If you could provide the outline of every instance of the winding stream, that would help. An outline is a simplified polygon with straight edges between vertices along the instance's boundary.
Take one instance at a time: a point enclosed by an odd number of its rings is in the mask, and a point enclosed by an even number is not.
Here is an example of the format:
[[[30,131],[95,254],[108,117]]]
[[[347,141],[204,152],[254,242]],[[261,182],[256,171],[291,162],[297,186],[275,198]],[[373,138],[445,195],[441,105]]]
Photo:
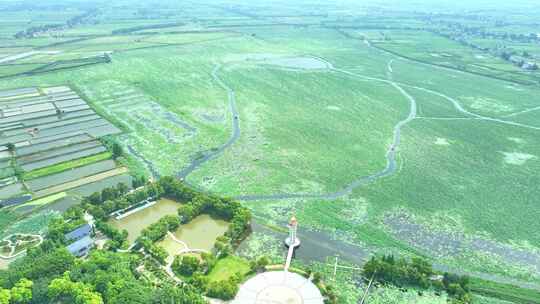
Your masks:
[[[368,184],[376,180],[393,174],[397,169],[397,163],[396,158],[397,150],[401,141],[401,128],[411,121],[416,118],[417,108],[416,100],[397,84],[392,85],[401,92],[410,102],[410,110],[409,114],[405,119],[398,122],[395,126],[393,132],[393,141],[386,153],[387,164],[385,168],[379,172],[371,175],[360,177],[349,184],[342,190],[335,192],[323,194],[289,194],[285,193],[281,194],[261,195],[253,195],[241,196],[234,198],[243,201],[266,200],[300,198],[311,198],[331,200],[350,194],[355,188]]]
[[[203,164],[216,157],[223,153],[224,151],[238,140],[240,136],[239,114],[236,105],[236,99],[234,90],[229,87],[226,83],[221,80],[217,74],[220,69],[221,69],[222,65],[216,65],[212,72],[212,77],[218,84],[221,87],[226,91],[228,96],[229,106],[230,111],[232,120],[232,128],[231,135],[227,142],[218,148],[209,153],[208,153],[201,157],[193,160],[191,162],[187,167],[180,171],[177,175],[178,178],[184,179],[191,173]]]
[[[394,59],[390,60],[387,65],[387,79],[367,76],[336,68],[328,61],[319,57],[315,58],[325,62],[328,69],[331,71],[366,80],[382,82],[391,85],[403,95],[410,103],[410,107],[408,116],[395,124],[393,131],[393,140],[386,153],[387,164],[382,170],[373,174],[360,177],[348,184],[341,190],[329,193],[277,193],[264,195],[260,194],[238,196],[234,198],[243,201],[271,200],[292,199],[296,198],[307,199],[316,199],[333,200],[348,195],[356,188],[370,183],[378,179],[394,174],[397,169],[396,155],[401,141],[401,131],[403,127],[413,120],[417,118],[417,103],[414,97],[407,92],[404,87],[420,90],[443,98],[451,102],[456,110],[475,119],[488,121],[532,129],[540,131],[540,127],[537,127],[501,119],[483,116],[466,110],[457,100],[442,93],[429,89],[404,83],[394,81],[392,76],[393,72],[392,65]],[[227,142],[218,148],[200,158],[195,159],[185,168],[176,175],[183,180],[190,174],[203,164],[217,157],[238,140],[240,136],[239,114],[236,105],[235,91],[224,82],[217,74],[223,66],[217,64],[212,72],[212,78],[227,92],[230,111],[232,118],[232,128],[231,135]]]
[[[292,194],[288,193],[264,195],[253,195],[239,196],[234,199],[245,201],[266,200],[301,198],[310,198],[332,200],[349,194],[356,188],[370,183],[376,180],[393,174],[397,169],[396,155],[401,141],[401,128],[416,118],[417,112],[417,103],[414,97],[409,94],[401,85],[391,80],[379,79],[372,79],[374,80],[383,81],[390,84],[402,94],[410,103],[410,108],[408,116],[404,119],[400,121],[394,126],[392,143],[387,150],[386,157],[387,163],[385,167],[380,171],[371,175],[361,177],[353,181],[340,191],[323,194]],[[333,68],[331,64],[327,62],[327,66],[333,71],[347,74],[351,74],[349,72],[335,68]],[[389,75],[387,76],[391,79],[392,68],[391,67],[391,62],[389,62],[388,67]]]
[[[386,152],[386,166],[380,171],[370,175],[360,177],[354,180],[339,191],[327,193],[277,193],[265,195],[249,195],[239,196],[234,199],[244,201],[297,199],[312,199],[333,200],[349,194],[358,187],[363,186],[393,174],[398,170],[398,164],[396,159],[401,139],[401,129],[416,118],[431,118],[429,117],[417,117],[417,102],[414,97],[409,94],[405,88],[420,90],[440,97],[450,102],[455,109],[469,117],[461,119],[471,119],[488,121],[536,130],[540,130],[540,127],[509,121],[503,119],[484,116],[467,110],[455,99],[442,93],[430,89],[396,81],[392,77],[394,71],[392,67],[393,59],[388,62],[386,79],[367,76],[333,67],[327,60],[316,57],[326,63],[328,70],[364,80],[382,82],[390,85],[400,92],[410,103],[408,115],[403,119],[397,122],[394,127],[392,141]],[[200,166],[208,161],[217,157],[238,140],[240,135],[240,126],[234,90],[225,83],[218,75],[222,65],[217,65],[212,72],[213,79],[227,92],[232,120],[232,128],[231,135],[227,142],[215,150],[201,158],[192,161],[189,166],[178,173],[178,178],[185,178]],[[476,276],[503,283],[510,283],[525,287],[538,289],[539,287],[533,284],[526,284],[522,282],[485,273],[473,273]],[[443,270],[447,269],[442,265],[435,265],[436,269]],[[534,108],[529,111],[538,110]]]

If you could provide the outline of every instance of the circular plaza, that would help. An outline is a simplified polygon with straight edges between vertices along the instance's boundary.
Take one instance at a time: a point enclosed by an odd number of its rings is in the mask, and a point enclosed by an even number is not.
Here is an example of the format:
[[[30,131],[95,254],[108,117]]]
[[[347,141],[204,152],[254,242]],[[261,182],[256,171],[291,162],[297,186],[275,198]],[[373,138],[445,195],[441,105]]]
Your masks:
[[[269,271],[258,275],[250,279],[241,286],[237,295],[231,304],[323,304],[323,297],[317,287],[308,279],[295,273],[284,271]]]

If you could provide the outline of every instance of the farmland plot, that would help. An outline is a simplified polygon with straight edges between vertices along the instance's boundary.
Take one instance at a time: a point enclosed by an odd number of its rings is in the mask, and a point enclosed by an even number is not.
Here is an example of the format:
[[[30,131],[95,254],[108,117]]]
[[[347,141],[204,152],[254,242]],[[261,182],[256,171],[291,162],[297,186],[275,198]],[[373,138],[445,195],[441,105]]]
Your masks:
[[[108,178],[124,174],[128,172],[127,168],[123,167],[117,168],[102,172],[92,175],[80,178],[51,187],[36,192],[36,197],[41,197],[53,194],[75,188],[85,185],[101,181]]]
[[[0,102],[0,144],[4,145],[0,172],[2,179],[16,175],[16,170],[22,170],[24,174],[18,175],[27,181],[23,184],[16,180],[0,184],[0,198],[5,199],[27,192],[39,191],[38,196],[59,189],[68,189],[120,174],[126,173],[123,167],[117,173],[115,161],[107,160],[111,156],[104,145],[96,139],[103,136],[120,133],[120,130],[95,113],[77,93],[64,86],[44,88],[24,88],[4,91],[0,92],[0,97],[5,96]],[[15,148],[11,151],[7,151],[11,143]],[[103,173],[96,177],[89,177]]]
[[[23,156],[18,158],[18,163],[24,165],[30,163],[63,155],[87,149],[96,147],[101,145],[101,143],[95,140],[93,141],[61,147],[61,146],[56,149],[53,149],[33,154],[27,156]]]
[[[98,134],[103,134],[108,135],[106,131],[110,131],[111,135],[120,131],[113,127],[107,121],[96,116],[89,116],[95,119],[87,118],[82,118],[74,119],[79,115],[75,114],[85,110],[84,115],[90,114],[88,105],[82,100],[77,98],[74,99],[75,95],[69,92],[61,92],[59,93],[53,93],[47,96],[47,100],[29,101],[24,99],[19,102],[15,101],[0,105],[0,126],[7,132],[0,142],[2,144],[13,143],[17,145],[29,140],[71,132],[83,130],[90,134],[95,136],[91,130],[95,127],[103,127],[98,130]],[[33,126],[33,129],[25,130],[26,126]],[[38,119],[41,124],[35,125]]]
[[[35,179],[27,182],[28,187],[32,190],[35,191],[43,189],[61,184],[81,178],[92,175],[102,172],[110,170],[115,168],[115,165],[113,161],[108,160],[82,167],[76,168],[72,170],[56,174]]]
[[[28,143],[33,145],[37,144],[48,143],[57,140],[64,139],[76,136],[83,134],[87,134],[87,133],[81,130],[79,131],[69,132],[56,135],[39,138],[31,139]]]
[[[3,187],[4,188],[0,188],[0,199],[3,199],[8,198],[23,192],[23,187],[21,183],[16,183]]]
[[[46,129],[54,129],[58,127],[70,125],[93,120],[97,120],[101,118],[97,115],[93,114],[94,115],[89,115],[75,118],[75,119],[66,120],[62,120],[45,124],[41,124],[40,126],[40,130],[42,131]],[[6,136],[11,136],[23,134],[26,134],[27,130],[23,129],[17,129],[13,130],[5,131],[4,134]]]
[[[78,151],[71,152],[67,152],[66,154],[59,155],[55,157],[48,158],[41,160],[28,163],[21,165],[21,168],[26,171],[30,171],[43,168],[57,164],[75,159],[81,158],[92,155],[98,154],[106,151],[105,147],[101,145],[97,146]]]
[[[19,95],[36,94],[38,93],[37,88],[21,88],[19,89],[6,90],[1,92],[0,93],[0,98],[5,99],[11,98]]]

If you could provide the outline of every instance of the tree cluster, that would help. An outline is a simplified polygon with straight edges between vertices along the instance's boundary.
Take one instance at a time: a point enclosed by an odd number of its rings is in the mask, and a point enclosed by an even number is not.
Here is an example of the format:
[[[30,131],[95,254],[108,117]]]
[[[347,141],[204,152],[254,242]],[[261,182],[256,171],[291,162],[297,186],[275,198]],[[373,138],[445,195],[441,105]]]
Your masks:
[[[387,284],[403,288],[410,287],[424,289],[432,288],[445,291],[451,296],[461,303],[470,303],[471,299],[468,285],[469,281],[467,276],[452,275],[445,273],[442,282],[436,279],[436,272],[432,269],[432,265],[423,259],[419,258],[412,258],[410,261],[402,258],[396,259],[392,254],[379,257],[372,257],[363,267],[363,273],[368,278],[374,278],[378,283]]]
[[[250,266],[251,272],[257,273],[262,272],[266,269],[264,268],[270,264],[270,260],[266,256],[262,256],[255,260],[250,261]]]
[[[209,297],[216,298],[224,300],[232,300],[238,292],[239,287],[238,286],[241,280],[241,276],[233,275],[229,279],[220,281],[215,281],[208,284],[207,290],[207,294]]]
[[[103,138],[101,138],[101,142],[107,147],[109,151],[111,151],[113,159],[117,159],[123,156],[124,152],[122,147],[117,141],[107,137]],[[109,62],[111,61],[110,57],[108,54],[104,54]]]
[[[155,242],[165,237],[168,231],[173,231],[177,229],[180,224],[180,220],[178,216],[172,215],[168,215],[163,217],[157,222],[153,224],[142,230],[141,235],[138,237],[136,242],[141,246],[151,255],[163,264],[168,255],[166,251],[161,247],[155,244]]]
[[[49,222],[48,227],[47,238],[52,241],[61,243],[65,245],[65,234],[66,234],[86,223],[86,222],[82,217],[82,213],[74,218],[69,218],[69,216],[65,216],[58,218],[53,219]]]
[[[0,304],[26,304],[31,302],[32,296],[32,290],[33,282],[27,279],[23,278],[18,282],[10,289],[6,289],[0,288]]]
[[[139,206],[136,204],[142,203],[149,198],[155,198],[160,196],[162,192],[160,189],[156,189],[156,185],[152,184],[148,186],[128,194],[129,187],[123,183],[119,183],[117,186],[105,188],[100,192],[93,193],[83,199],[83,205],[85,209],[97,219],[105,220],[111,212],[129,207],[134,208]]]
[[[532,56],[526,51],[518,51],[507,47],[504,42],[505,41],[524,43],[536,43],[540,41],[540,37],[535,33],[521,34],[501,32],[489,32],[480,27],[473,27],[454,22],[440,22],[437,24],[444,26],[446,29],[430,29],[431,32],[438,35],[457,42],[465,46],[482,51],[487,52],[496,57],[498,57],[520,68],[527,70],[538,70],[538,65],[532,60]],[[492,39],[503,42],[498,43],[493,47],[487,47],[479,45],[471,41],[467,37],[478,37],[482,39]]]
[[[201,269],[201,264],[198,258],[194,256],[176,256],[173,262],[172,267],[173,271],[183,276],[191,276],[197,271]]]
[[[111,240],[108,243],[108,249],[114,250],[127,247],[128,243],[127,242],[128,232],[125,230],[120,230],[104,221],[100,220],[95,222],[95,228],[100,231]]]

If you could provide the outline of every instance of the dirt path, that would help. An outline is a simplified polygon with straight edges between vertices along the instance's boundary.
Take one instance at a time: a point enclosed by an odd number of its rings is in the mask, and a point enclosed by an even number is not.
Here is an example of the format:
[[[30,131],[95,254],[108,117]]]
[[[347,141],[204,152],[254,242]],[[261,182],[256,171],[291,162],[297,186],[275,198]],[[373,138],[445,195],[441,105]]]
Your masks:
[[[530,108],[522,111],[516,112],[502,117],[505,118],[514,117],[519,115],[531,112],[540,110],[540,106],[532,108]]]
[[[474,113],[470,112],[462,107],[460,103],[455,99],[444,94],[436,91],[416,86],[404,84],[405,86],[430,93],[436,95],[445,99],[449,101],[454,105],[455,109],[464,114],[471,116],[480,120],[490,121],[520,127],[537,130],[540,130],[540,127],[533,126],[515,122],[501,119],[484,116]]]

